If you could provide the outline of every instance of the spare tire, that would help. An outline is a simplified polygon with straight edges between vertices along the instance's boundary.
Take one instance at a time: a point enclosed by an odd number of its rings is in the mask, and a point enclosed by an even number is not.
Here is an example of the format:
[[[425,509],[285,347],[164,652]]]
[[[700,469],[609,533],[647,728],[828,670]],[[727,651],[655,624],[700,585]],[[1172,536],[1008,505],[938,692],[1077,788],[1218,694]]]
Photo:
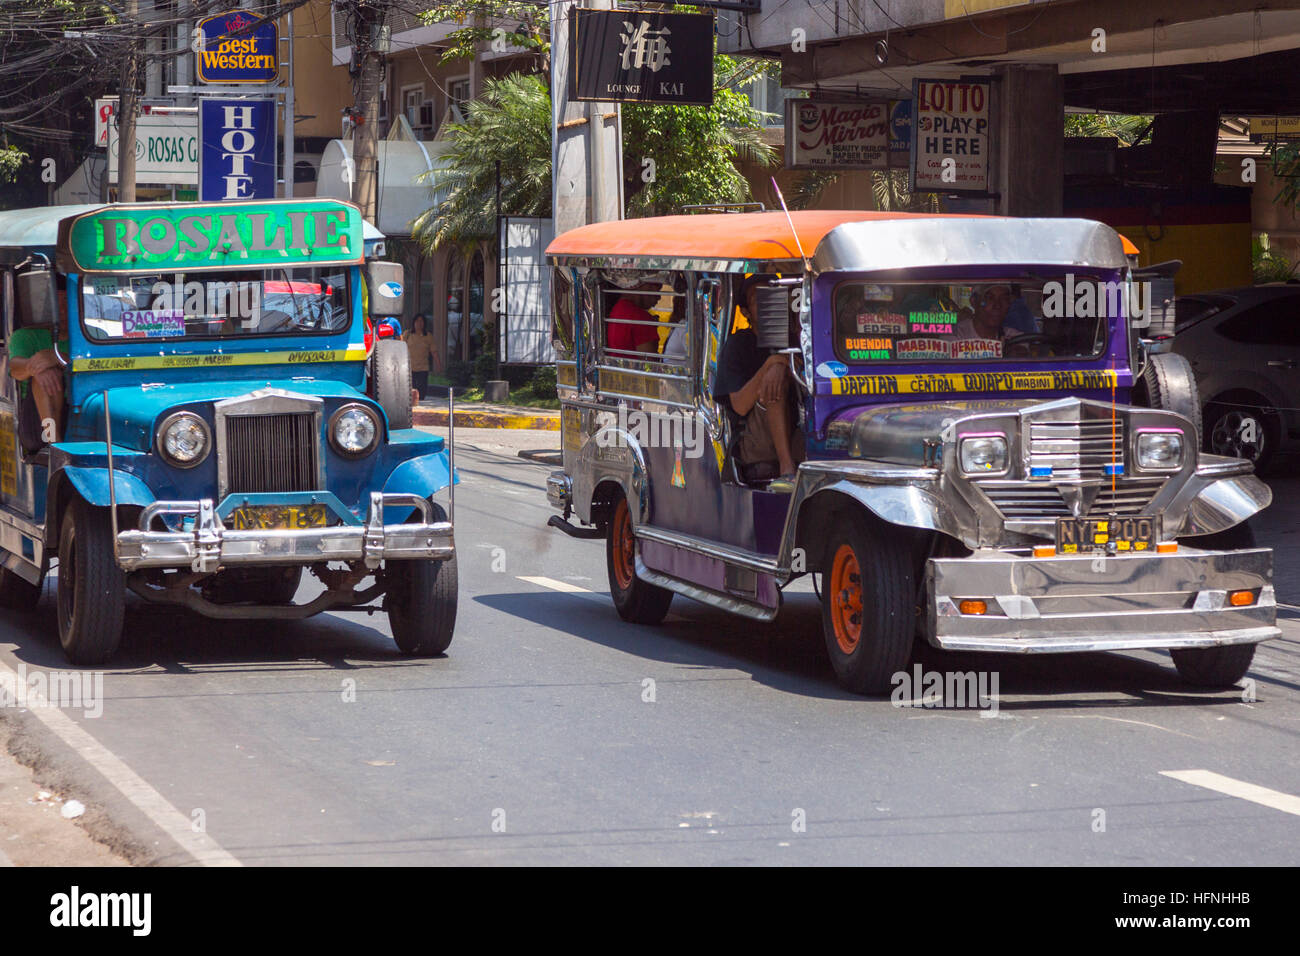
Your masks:
[[[1190,365],[1184,356],[1172,353],[1157,353],[1148,355],[1146,365],[1142,373],[1137,391],[1148,407],[1173,411],[1189,419],[1196,428],[1196,447],[1201,447],[1203,430],[1202,411],[1197,384]]]
[[[382,407],[387,417],[390,430],[411,428],[413,423],[411,393],[412,385],[407,344],[400,340],[387,339],[377,342],[374,350],[372,371],[371,394]]]

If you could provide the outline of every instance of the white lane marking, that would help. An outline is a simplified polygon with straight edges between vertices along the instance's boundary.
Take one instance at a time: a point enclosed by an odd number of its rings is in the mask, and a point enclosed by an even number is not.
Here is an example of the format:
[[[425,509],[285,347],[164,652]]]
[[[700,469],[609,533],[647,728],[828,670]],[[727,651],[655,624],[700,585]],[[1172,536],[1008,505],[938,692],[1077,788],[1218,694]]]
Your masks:
[[[0,660],[0,669],[14,688],[17,706],[23,707],[104,776],[117,790],[174,840],[202,866],[243,866],[240,862],[206,833],[193,831],[190,818],[184,815],[118,757],[106,748],[67,715],[50,704],[39,690],[31,688],[4,662]]]
[[[547,577],[535,576],[518,576],[518,579],[530,583],[557,591],[568,593],[592,593],[590,589]]]
[[[1300,815],[1300,797],[1241,781],[1203,769],[1176,771],[1160,771],[1161,775],[1253,802],[1294,815]]]

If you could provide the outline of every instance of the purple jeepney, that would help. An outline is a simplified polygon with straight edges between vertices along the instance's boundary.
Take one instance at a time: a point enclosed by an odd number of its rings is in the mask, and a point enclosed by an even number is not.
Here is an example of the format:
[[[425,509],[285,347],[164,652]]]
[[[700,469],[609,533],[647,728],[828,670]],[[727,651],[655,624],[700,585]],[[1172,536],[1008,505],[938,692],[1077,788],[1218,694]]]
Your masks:
[[[881,693],[907,667],[916,635],[943,649],[1024,653],[1164,648],[1190,683],[1230,685],[1246,674],[1257,643],[1277,636],[1271,550],[1256,547],[1247,520],[1272,500],[1248,462],[1201,453],[1200,407],[1190,369],[1177,356],[1148,354],[1139,338],[1150,304],[1132,278],[1120,236],[1093,221],[818,211],[666,217],[591,225],[561,235],[549,246],[564,466],[547,480],[553,525],[575,536],[605,538],[611,594],[622,618],[648,624],[661,622],[675,593],[761,621],[776,617],[785,585],[804,574],[817,575],[827,650],[840,682],[858,693]],[[786,394],[803,460],[789,481],[746,457],[745,420],[718,390],[729,342],[747,324],[750,345],[790,367]],[[762,275],[748,323],[737,308],[743,282]]]

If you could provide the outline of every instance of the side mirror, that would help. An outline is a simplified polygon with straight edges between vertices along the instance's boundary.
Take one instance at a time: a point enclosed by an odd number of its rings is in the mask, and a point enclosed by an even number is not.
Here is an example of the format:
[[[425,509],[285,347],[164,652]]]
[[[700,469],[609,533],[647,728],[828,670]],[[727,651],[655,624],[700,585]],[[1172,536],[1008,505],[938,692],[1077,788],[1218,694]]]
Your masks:
[[[759,348],[769,350],[783,350],[790,346],[789,322],[790,318],[790,295],[786,288],[779,286],[761,286],[756,291],[756,315],[754,323]]]
[[[48,269],[41,268],[31,270],[18,275],[16,279],[20,325],[26,328],[52,328],[56,325],[57,313],[56,285],[54,273]]]
[[[369,314],[373,317],[401,316],[403,312],[404,292],[402,263],[372,260],[365,264],[365,277],[367,285]]]

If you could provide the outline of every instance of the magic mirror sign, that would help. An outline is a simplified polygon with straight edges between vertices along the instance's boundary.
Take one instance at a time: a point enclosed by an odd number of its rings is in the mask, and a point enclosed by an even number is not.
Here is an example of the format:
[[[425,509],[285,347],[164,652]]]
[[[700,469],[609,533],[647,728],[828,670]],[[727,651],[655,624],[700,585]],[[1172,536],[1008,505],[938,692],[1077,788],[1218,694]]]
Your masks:
[[[570,99],[578,101],[624,101],[710,105],[713,101],[713,72],[714,14],[686,14],[574,9],[570,15],[572,60],[570,72]]]

